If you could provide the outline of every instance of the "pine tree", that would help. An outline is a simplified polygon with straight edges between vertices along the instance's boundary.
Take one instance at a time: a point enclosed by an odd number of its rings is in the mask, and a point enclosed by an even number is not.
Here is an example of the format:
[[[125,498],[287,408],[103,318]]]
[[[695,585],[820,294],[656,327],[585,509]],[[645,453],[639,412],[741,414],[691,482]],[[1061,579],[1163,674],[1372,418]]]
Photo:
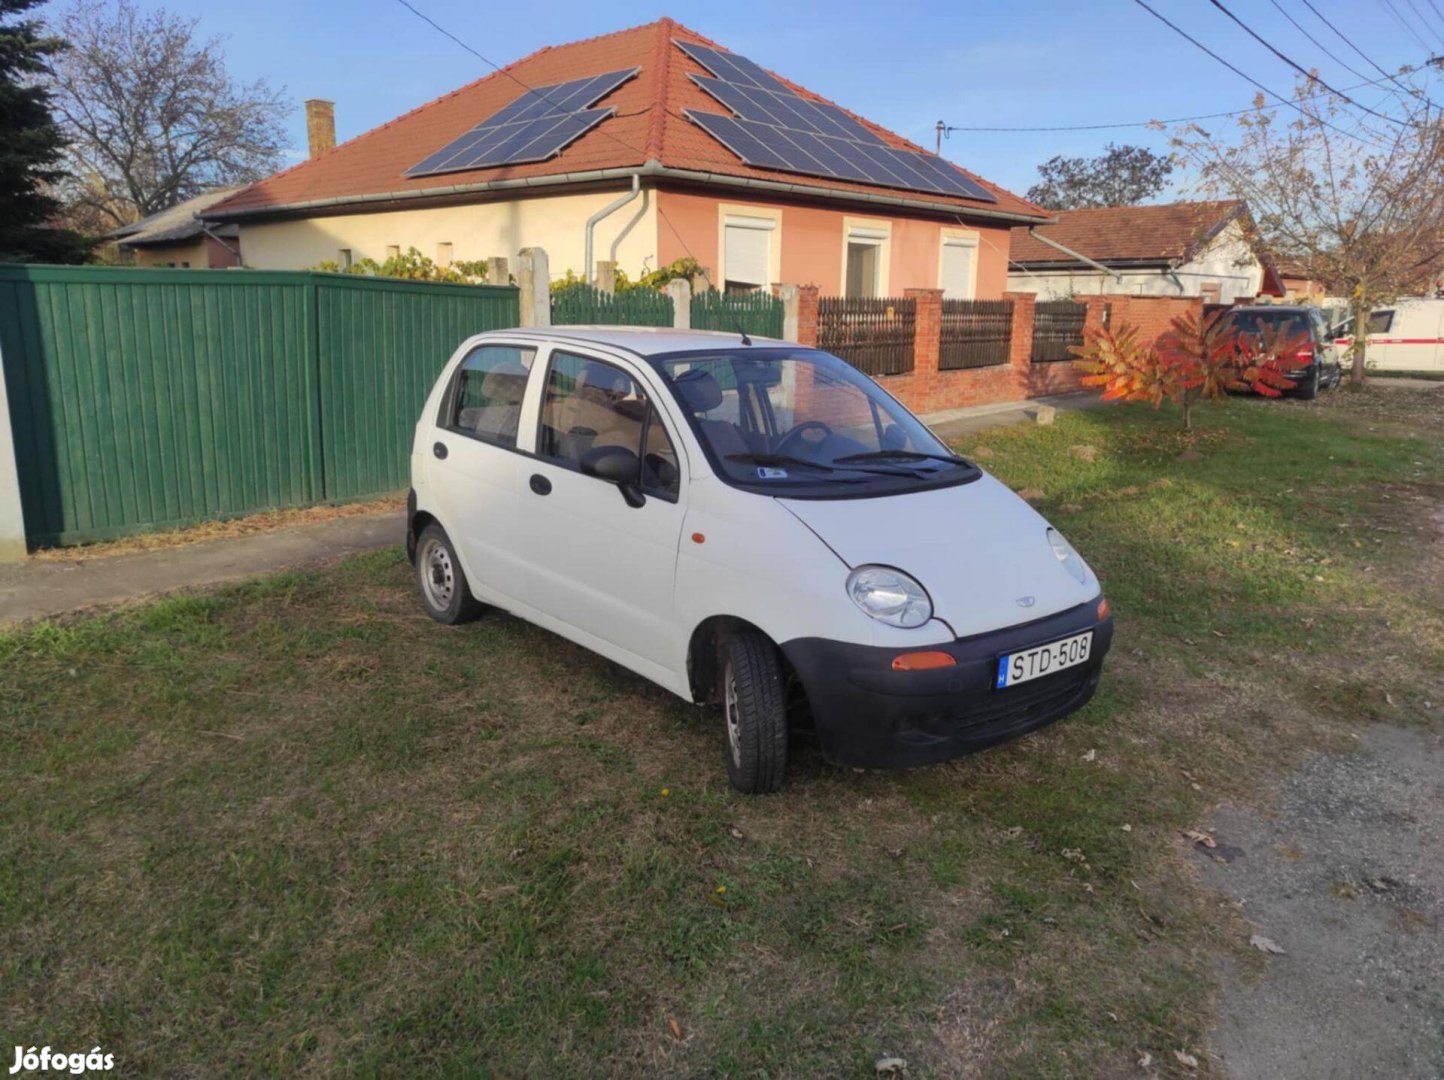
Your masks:
[[[60,163],[66,141],[50,112],[50,95],[40,81],[47,71],[47,58],[65,47],[61,40],[44,35],[38,22],[20,17],[42,0],[0,0],[0,261],[80,262],[90,245],[73,232],[50,226],[61,210],[59,202],[48,193],[48,187],[64,175]]]

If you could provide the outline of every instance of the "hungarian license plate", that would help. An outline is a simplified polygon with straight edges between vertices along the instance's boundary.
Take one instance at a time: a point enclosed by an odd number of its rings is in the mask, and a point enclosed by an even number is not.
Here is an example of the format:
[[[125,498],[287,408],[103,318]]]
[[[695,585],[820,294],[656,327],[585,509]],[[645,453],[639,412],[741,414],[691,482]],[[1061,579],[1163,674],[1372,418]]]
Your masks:
[[[1087,662],[1091,654],[1093,631],[1089,631],[1043,645],[1000,656],[997,663],[995,689],[1003,689]]]

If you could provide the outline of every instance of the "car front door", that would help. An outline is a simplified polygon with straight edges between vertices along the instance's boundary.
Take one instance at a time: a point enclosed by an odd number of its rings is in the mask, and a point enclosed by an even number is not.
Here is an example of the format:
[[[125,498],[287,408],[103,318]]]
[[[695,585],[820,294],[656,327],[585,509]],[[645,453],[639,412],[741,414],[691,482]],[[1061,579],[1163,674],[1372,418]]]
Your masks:
[[[653,676],[673,653],[673,586],[684,512],[680,499],[682,471],[674,432],[669,430],[639,373],[620,362],[554,347],[541,384],[534,452],[519,490],[518,540],[526,568],[525,598],[543,614],[581,632],[582,642]],[[638,456],[638,478],[629,499],[617,485],[581,471],[589,451],[620,448]]]
[[[439,517],[458,552],[476,597],[502,606],[521,597],[522,564],[519,558],[518,492],[528,460],[517,448],[524,397],[537,355],[536,346],[485,343],[472,349],[455,371],[442,401],[428,467]]]

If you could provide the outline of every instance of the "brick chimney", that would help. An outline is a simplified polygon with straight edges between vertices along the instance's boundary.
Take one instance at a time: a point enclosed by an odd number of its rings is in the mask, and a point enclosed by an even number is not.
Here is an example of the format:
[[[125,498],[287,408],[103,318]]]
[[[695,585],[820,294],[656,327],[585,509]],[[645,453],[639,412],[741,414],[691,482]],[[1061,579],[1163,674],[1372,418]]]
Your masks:
[[[307,99],[305,105],[309,150],[309,157],[314,158],[334,147],[336,142],[335,135],[334,102],[321,99]]]

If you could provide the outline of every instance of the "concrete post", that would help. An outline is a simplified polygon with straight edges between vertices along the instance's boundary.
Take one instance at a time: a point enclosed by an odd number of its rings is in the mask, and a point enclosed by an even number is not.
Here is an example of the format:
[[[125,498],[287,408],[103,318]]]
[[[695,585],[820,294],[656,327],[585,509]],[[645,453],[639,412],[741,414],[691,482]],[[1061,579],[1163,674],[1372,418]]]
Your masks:
[[[798,341],[799,317],[799,286],[792,284],[783,284],[778,287],[778,294],[783,304],[783,321],[782,336],[785,341]]]
[[[548,255],[543,248],[523,248],[518,254],[516,278],[520,294],[520,325],[526,327],[551,326],[550,276]]]
[[[20,493],[11,415],[3,369],[5,359],[0,354],[0,563],[24,560],[27,554],[26,537]]]
[[[508,260],[504,257],[491,257],[486,260],[486,280],[488,284],[505,286],[510,283],[510,274]]]
[[[677,278],[668,282],[665,287],[665,291],[671,298],[673,305],[673,325],[675,329],[686,330],[691,329],[691,319],[690,314],[692,291],[689,281],[684,278]]]
[[[615,294],[616,286],[617,263],[613,261],[598,260],[595,265],[595,271],[593,283],[597,289],[608,294]]]

